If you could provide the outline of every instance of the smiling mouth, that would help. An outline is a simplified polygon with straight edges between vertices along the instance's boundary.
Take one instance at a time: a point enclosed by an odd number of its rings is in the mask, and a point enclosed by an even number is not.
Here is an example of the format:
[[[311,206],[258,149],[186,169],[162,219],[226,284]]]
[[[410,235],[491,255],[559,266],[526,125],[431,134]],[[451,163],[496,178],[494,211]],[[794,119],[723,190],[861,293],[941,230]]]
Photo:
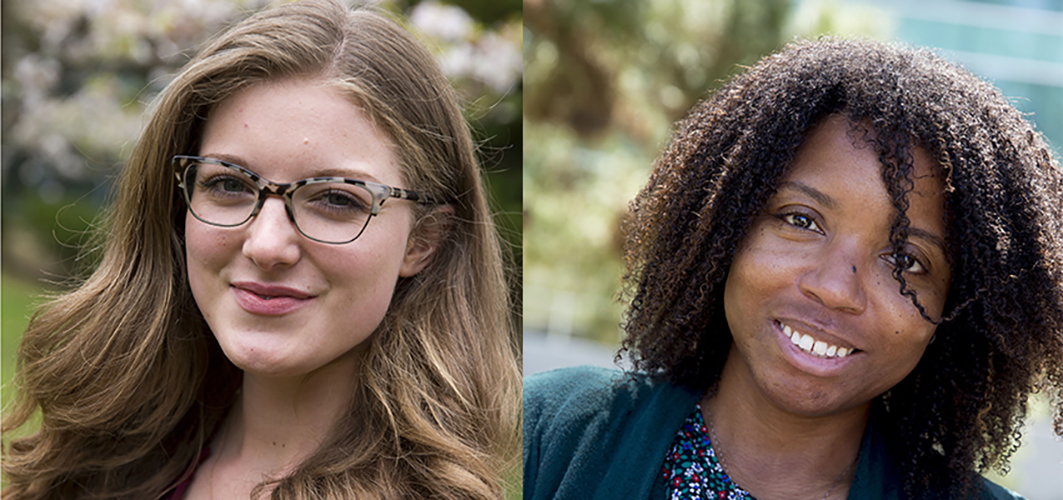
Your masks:
[[[783,332],[790,340],[793,344],[803,351],[811,355],[824,358],[843,358],[860,350],[853,348],[853,349],[837,346],[814,338],[810,335],[802,333],[781,322],[777,322],[781,327]]]
[[[262,300],[269,300],[287,298],[302,300],[314,297],[294,287],[267,284],[250,281],[237,281],[230,284],[233,288],[239,289]]]

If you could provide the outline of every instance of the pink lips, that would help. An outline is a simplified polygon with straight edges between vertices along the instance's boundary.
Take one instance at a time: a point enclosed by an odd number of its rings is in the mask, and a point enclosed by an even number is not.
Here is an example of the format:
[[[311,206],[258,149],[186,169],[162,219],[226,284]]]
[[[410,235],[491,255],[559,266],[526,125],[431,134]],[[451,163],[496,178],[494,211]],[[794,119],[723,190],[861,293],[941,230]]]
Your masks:
[[[235,282],[231,285],[237,304],[244,310],[252,314],[267,316],[281,316],[292,312],[309,303],[314,297],[302,291],[292,288],[255,282]]]

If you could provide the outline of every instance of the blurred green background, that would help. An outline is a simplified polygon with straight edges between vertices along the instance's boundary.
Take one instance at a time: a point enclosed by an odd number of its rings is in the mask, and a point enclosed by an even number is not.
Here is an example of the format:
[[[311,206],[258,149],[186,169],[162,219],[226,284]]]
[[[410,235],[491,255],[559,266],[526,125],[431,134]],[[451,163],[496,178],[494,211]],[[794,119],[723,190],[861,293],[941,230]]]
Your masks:
[[[4,0],[2,7],[2,120],[2,265],[4,402],[8,402],[14,350],[36,294],[86,271],[82,244],[112,192],[112,183],[136,141],[150,103],[204,41],[228,25],[275,1],[257,0],[218,1],[214,0]],[[434,54],[460,94],[477,140],[500,225],[513,259],[513,281],[519,284],[522,127],[521,5],[518,0],[456,0],[449,2],[391,0],[374,4],[399,15]],[[513,290],[518,305],[519,286]]]
[[[523,50],[525,67],[524,162],[524,329],[589,339],[612,346],[619,342],[621,308],[614,300],[622,270],[622,236],[618,231],[628,203],[648,177],[654,158],[665,146],[672,123],[736,72],[792,40],[827,34],[857,35],[929,47],[994,83],[1047,137],[1058,153],[1063,141],[1063,0],[898,1],[786,0],[678,0],[663,2],[632,0],[525,0]]]
[[[1063,141],[1063,0],[683,0],[661,1],[621,0],[525,0],[523,49],[525,69],[524,124],[524,374],[578,363],[614,366],[623,309],[616,299],[623,271],[621,222],[627,212],[627,205],[647,179],[655,157],[665,147],[672,123],[736,72],[797,37],[806,38],[823,34],[856,35],[926,46],[994,83],[1047,137],[1058,155]],[[1063,499],[1063,444],[1051,433],[1046,400],[1034,401],[1023,447],[1015,456],[1013,473],[997,480],[1034,499]]]
[[[111,194],[113,182],[136,141],[150,103],[209,37],[260,8],[288,0],[3,0],[2,5],[2,213],[0,300],[2,307],[2,350],[0,356],[3,407],[11,402],[15,352],[22,332],[42,293],[58,290],[72,277],[85,274],[90,263],[82,246]],[[493,208],[512,261],[510,268],[515,321],[519,322],[520,293],[522,112],[522,7],[519,0],[383,0],[370,3],[398,15],[412,32],[428,46],[458,91],[475,136],[493,200]],[[351,5],[367,2],[346,0]]]
[[[526,373],[533,340],[548,337],[569,353],[580,340],[587,340],[598,361],[609,364],[620,335],[621,306],[614,301],[622,271],[619,223],[668,137],[671,124],[730,75],[794,38],[830,34],[856,34],[932,47],[995,83],[1045,133],[1058,152],[1063,144],[1063,0],[669,0],[455,0],[445,3],[390,0],[379,5],[409,17],[411,28],[431,46],[467,104],[467,115],[474,125],[507,242],[517,260],[514,296],[522,300]],[[110,183],[134,143],[147,105],[207,37],[268,2],[264,0],[6,0],[2,1],[3,94],[2,263],[2,399],[6,405],[14,350],[36,297],[50,283],[79,272],[79,244],[110,192]],[[1063,466],[1063,445],[1034,425],[1025,435],[1044,446],[1024,446],[1016,456],[1016,470],[1003,481],[1035,500],[1063,499],[1059,490],[1037,490],[1036,479],[1055,485]],[[1046,404],[1039,400],[1031,411],[1035,422],[1045,422]]]

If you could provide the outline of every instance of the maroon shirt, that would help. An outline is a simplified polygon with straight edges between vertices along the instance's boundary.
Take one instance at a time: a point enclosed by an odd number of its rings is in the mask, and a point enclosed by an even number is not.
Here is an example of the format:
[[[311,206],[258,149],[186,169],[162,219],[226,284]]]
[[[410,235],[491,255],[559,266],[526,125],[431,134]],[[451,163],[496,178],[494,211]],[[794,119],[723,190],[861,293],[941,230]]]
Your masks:
[[[194,478],[199,465],[203,463],[210,454],[210,450],[209,446],[205,446],[194,464],[191,465],[192,471],[182,482],[178,484],[170,494],[164,497],[164,500],[182,500],[186,491]]]

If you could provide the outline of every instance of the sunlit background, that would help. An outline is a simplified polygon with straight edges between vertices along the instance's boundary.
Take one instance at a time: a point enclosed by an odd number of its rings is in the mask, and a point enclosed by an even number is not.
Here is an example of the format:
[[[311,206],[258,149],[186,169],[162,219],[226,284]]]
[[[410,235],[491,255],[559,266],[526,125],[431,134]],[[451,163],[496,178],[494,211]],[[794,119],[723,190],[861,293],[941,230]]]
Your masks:
[[[556,367],[580,364],[614,366],[623,307],[615,300],[620,283],[623,236],[618,229],[629,202],[647,178],[654,158],[666,143],[671,124],[736,71],[796,38],[826,34],[857,35],[930,47],[995,84],[1047,136],[1058,157],[1063,140],[1063,0],[866,0],[683,0],[650,2],[638,0],[524,0],[525,115],[524,192],[524,375]],[[996,480],[1035,500],[1063,499],[1063,443],[1051,433],[1046,401],[1036,398],[1022,449],[1014,456],[1012,473]]]
[[[2,5],[2,249],[2,399],[5,409],[10,400],[15,349],[41,292],[55,289],[91,266],[92,256],[82,247],[112,193],[112,184],[136,141],[150,103],[211,35],[267,5],[286,2],[261,0],[3,0]],[[520,0],[375,0],[371,4],[397,15],[432,51],[461,96],[486,170],[496,215],[512,259],[513,296],[519,305],[522,106],[522,21]],[[519,322],[519,307],[513,317]]]
[[[519,208],[523,183],[523,306],[525,373],[572,364],[614,364],[622,307],[614,301],[622,270],[619,222],[667,140],[670,124],[730,75],[792,39],[828,33],[860,35],[932,47],[994,83],[1045,133],[1058,155],[1063,145],[1063,0],[971,1],[937,0],[674,0],[523,0],[393,1],[378,4],[408,17],[410,28],[429,44],[466,101],[467,116],[474,122],[499,214],[515,256],[521,259]],[[2,374],[5,389],[12,373],[14,349],[36,297],[51,282],[60,282],[83,267],[80,243],[109,195],[112,181],[136,139],[147,105],[205,39],[267,0],[3,0],[2,5],[2,291]],[[1063,445],[1050,434],[1045,403],[1038,400],[1011,474],[1000,481],[1034,500],[1063,500]]]

